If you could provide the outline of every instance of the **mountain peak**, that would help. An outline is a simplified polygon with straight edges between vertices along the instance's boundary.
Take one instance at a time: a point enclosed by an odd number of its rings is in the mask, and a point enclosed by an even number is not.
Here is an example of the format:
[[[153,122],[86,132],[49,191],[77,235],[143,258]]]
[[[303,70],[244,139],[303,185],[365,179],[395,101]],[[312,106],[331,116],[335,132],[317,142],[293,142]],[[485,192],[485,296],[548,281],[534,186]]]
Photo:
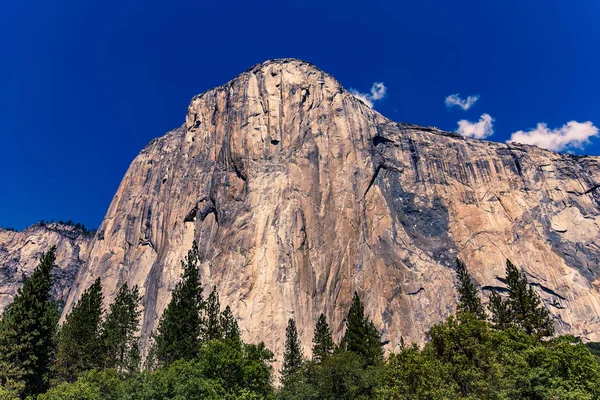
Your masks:
[[[192,101],[203,97],[211,93],[228,88],[244,89],[244,87],[252,76],[257,77],[264,77],[271,82],[276,82],[275,85],[285,82],[301,85],[317,82],[324,83],[326,79],[327,82],[338,90],[344,90],[340,83],[336,79],[313,64],[309,62],[294,58],[281,58],[279,59],[272,59],[256,64],[224,84],[206,91],[195,96]]]
[[[313,64],[307,61],[296,58],[277,58],[275,59],[270,59],[260,63],[258,63],[249,68],[248,71],[260,69],[267,67],[271,65],[282,65],[286,64],[305,65],[312,67],[315,70],[322,72],[320,68]]]

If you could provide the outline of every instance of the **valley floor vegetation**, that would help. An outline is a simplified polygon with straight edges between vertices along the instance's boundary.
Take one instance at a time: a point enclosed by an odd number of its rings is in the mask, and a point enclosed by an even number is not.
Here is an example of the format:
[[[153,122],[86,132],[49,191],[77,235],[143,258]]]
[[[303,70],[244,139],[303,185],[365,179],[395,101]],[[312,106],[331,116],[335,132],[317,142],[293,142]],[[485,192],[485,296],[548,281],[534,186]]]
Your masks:
[[[335,343],[325,315],[321,314],[316,322],[310,359],[304,355],[294,319],[288,321],[283,362],[278,382],[274,382],[273,353],[262,344],[248,344],[241,341],[238,325],[228,305],[222,312],[216,287],[205,299],[198,270],[198,250],[195,244],[182,263],[182,277],[148,344],[148,353],[142,363],[138,333],[140,318],[140,295],[137,287],[122,286],[109,308],[104,310],[101,281],[97,280],[85,291],[60,326],[57,304],[51,299],[52,271],[55,266],[55,248],[44,254],[38,266],[5,310],[0,321],[0,399],[80,400],[245,399],[512,399],[552,399],[591,400],[600,398],[600,344],[584,344],[573,336],[555,336],[551,317],[523,274],[508,260],[506,267],[506,293],[492,293],[486,310],[464,263],[457,259],[456,270],[459,299],[457,313],[431,328],[422,347],[401,342],[398,351],[385,357],[381,335],[365,312],[360,297],[355,293],[345,321],[345,331],[339,343]]]

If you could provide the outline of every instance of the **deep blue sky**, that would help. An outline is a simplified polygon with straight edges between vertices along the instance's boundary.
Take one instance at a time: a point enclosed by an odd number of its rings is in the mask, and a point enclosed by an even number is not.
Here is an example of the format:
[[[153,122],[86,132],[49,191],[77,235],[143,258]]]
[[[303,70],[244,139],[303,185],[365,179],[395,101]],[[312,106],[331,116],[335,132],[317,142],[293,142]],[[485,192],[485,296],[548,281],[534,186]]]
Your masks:
[[[404,1],[219,1],[62,1],[0,1],[0,226],[23,228],[41,219],[72,219],[97,228],[130,162],[150,140],[183,123],[189,100],[198,93],[225,82],[256,63],[272,58],[295,57],[310,61],[336,77],[345,86],[367,92],[374,81],[385,83],[388,95],[374,106],[391,119],[456,130],[458,119],[476,120],[485,112],[495,118],[493,140],[506,141],[512,132],[534,128],[538,122],[546,122],[551,130],[573,120],[600,125],[600,57],[600,2],[595,0],[479,1],[418,0]],[[463,96],[479,94],[481,99],[468,111],[444,106],[444,97],[459,92]],[[594,140],[580,153],[600,155],[600,139]]]

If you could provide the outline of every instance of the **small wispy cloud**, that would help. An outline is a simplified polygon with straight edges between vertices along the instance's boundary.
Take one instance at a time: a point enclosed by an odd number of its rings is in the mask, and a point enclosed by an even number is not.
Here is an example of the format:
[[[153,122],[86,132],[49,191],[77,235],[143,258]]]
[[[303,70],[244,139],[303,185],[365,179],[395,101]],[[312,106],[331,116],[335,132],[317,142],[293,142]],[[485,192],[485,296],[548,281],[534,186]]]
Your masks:
[[[468,110],[479,100],[480,96],[478,95],[469,96],[465,99],[462,99],[458,93],[447,96],[445,99],[445,103],[447,107],[457,106],[464,110],[464,111]]]
[[[460,120],[458,123],[458,128],[456,132],[460,135],[478,139],[482,139],[486,138],[490,136],[494,133],[493,128],[493,122],[494,120],[489,114],[485,113],[481,115],[481,116],[478,122],[471,122],[467,120]]]
[[[380,100],[386,96],[387,89],[383,82],[375,82],[372,86],[369,93],[363,93],[353,88],[350,88],[350,93],[362,101],[371,108],[373,108],[374,102]]]
[[[599,129],[590,121],[581,123],[573,120],[568,122],[559,128],[553,129],[549,129],[546,123],[538,123],[536,128],[526,132],[521,130],[513,133],[507,143],[517,142],[518,143],[535,145],[539,147],[554,151],[560,151],[571,148],[583,149],[586,144],[590,143],[589,139],[598,135]]]

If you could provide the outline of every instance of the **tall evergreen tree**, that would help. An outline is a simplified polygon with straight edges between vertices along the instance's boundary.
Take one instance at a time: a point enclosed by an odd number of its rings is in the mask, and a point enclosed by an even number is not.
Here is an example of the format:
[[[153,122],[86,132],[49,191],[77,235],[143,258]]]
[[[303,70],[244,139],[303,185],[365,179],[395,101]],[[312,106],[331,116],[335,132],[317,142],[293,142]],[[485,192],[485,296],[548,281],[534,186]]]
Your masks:
[[[538,295],[529,284],[526,275],[522,273],[507,259],[506,272],[506,283],[508,287],[508,299],[502,299],[497,293],[493,293],[490,299],[490,309],[493,315],[492,319],[498,328],[502,329],[509,325],[513,324],[519,326],[524,329],[527,334],[539,337],[550,336],[554,334],[552,319],[548,311],[542,304]]]
[[[299,371],[302,366],[303,360],[303,353],[296,326],[294,318],[289,318],[286,330],[286,338],[284,355],[283,366],[281,373],[282,382],[295,373]]]
[[[61,381],[73,382],[82,372],[96,368],[100,366],[101,355],[102,351],[100,343],[100,326],[103,313],[103,300],[101,280],[97,278],[95,282],[84,292],[73,308],[71,312],[66,318],[65,322],[59,330],[57,350],[54,368],[57,378]]]
[[[137,373],[140,371],[141,363],[141,355],[139,347],[139,342],[136,337],[136,340],[132,344],[128,351],[127,356],[125,360],[125,368],[127,372],[131,374],[133,373]]]
[[[220,323],[222,331],[223,337],[227,339],[235,341],[240,342],[240,332],[238,324],[233,315],[229,306],[226,306],[225,310],[221,314],[220,319]]]
[[[319,364],[323,362],[327,357],[333,353],[335,346],[332,338],[331,331],[326,321],[325,314],[321,313],[316,324],[313,338],[312,359]]]
[[[194,243],[186,258],[182,263],[182,278],[173,292],[171,301],[162,315],[154,339],[154,355],[158,366],[166,366],[179,359],[191,360],[196,357],[200,346],[205,325],[203,314],[204,304],[198,266],[198,244]]]
[[[220,318],[220,307],[219,296],[215,285],[207,300],[206,305],[206,333],[205,331],[206,340],[220,340],[223,336]]]
[[[456,272],[459,282],[458,291],[459,295],[458,308],[458,312],[470,313],[477,318],[482,320],[486,319],[485,311],[478,293],[478,291],[473,282],[464,262],[458,258],[456,260]]]
[[[551,318],[549,313],[545,307],[541,304],[541,300],[537,294],[529,284],[525,274],[521,272],[507,259],[506,272],[506,280],[509,291],[508,306],[512,315],[514,323],[520,326],[529,334],[541,337],[546,336],[551,336],[554,332]]]
[[[51,299],[52,271],[55,266],[55,254],[56,248],[52,247],[49,251],[43,254],[38,265],[30,277],[24,277],[23,285],[18,291],[12,303],[4,311],[0,325],[0,386],[15,384],[23,388],[22,393],[23,397],[43,392],[47,386],[50,371],[51,361],[55,352],[55,338],[59,316],[55,302]]]
[[[488,307],[491,313],[491,320],[493,324],[496,329],[502,330],[506,329],[512,325],[513,319],[508,304],[497,291],[492,291],[489,298],[489,302]]]
[[[372,322],[364,313],[364,307],[357,293],[355,291],[352,302],[346,321],[346,330],[342,342],[341,347],[346,350],[356,353],[364,359],[368,365],[377,365],[383,362],[383,347],[380,334]]]
[[[137,285],[130,290],[127,283],[124,283],[119,290],[114,301],[110,306],[109,312],[102,326],[102,335],[101,339],[104,350],[103,358],[105,368],[113,368],[122,372],[127,369],[130,362],[128,358],[133,348],[137,348],[137,343],[138,339],[136,335],[140,319],[140,315],[141,311],[139,309],[140,297]]]

